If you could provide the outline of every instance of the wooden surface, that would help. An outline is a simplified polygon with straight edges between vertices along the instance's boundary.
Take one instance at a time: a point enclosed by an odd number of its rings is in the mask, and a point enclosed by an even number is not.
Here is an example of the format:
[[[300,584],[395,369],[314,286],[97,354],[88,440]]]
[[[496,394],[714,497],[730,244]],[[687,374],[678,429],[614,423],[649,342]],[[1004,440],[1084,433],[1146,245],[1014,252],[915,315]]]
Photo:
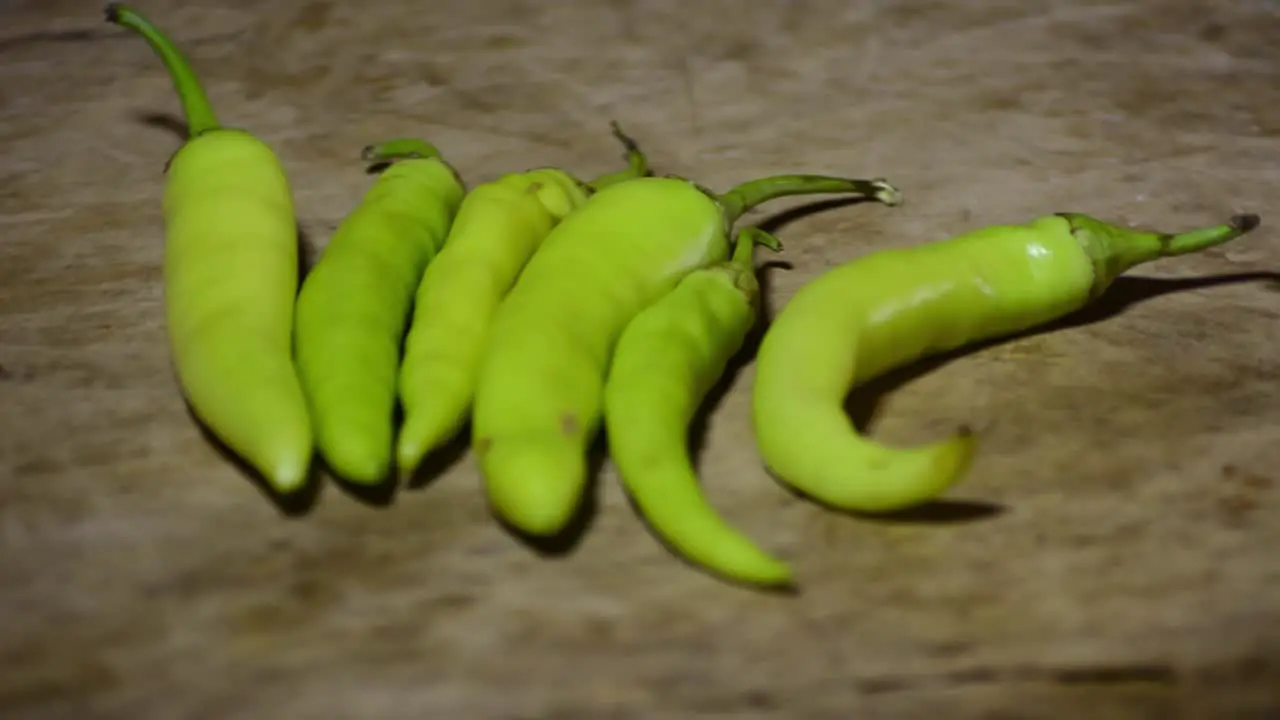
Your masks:
[[[800,594],[786,597],[731,587],[679,563],[644,530],[606,467],[596,518],[572,553],[543,558],[507,535],[488,517],[469,456],[424,488],[401,491],[384,506],[366,504],[325,481],[308,512],[289,517],[206,443],[187,415],[168,366],[160,282],[162,166],[180,142],[165,120],[179,109],[165,73],[144,42],[102,22],[98,6],[83,0],[8,0],[0,46],[0,715],[6,719],[443,718],[1226,718],[1280,716],[1280,295],[1266,273],[1280,270],[1280,5],[1262,0],[1087,2],[766,2],[455,0],[138,2],[191,56],[224,119],[267,138],[289,168],[309,245],[318,249],[369,182],[357,154],[371,140],[408,134],[428,135],[475,184],[507,171],[555,163],[587,177],[619,166],[606,123],[615,117],[644,144],[659,172],[684,173],[718,190],[755,176],[795,170],[889,177],[907,195],[904,207],[846,206],[795,219],[779,229],[791,268],[766,273],[775,309],[816,272],[874,248],[915,243],[1067,209],[1176,231],[1258,211],[1264,226],[1229,247],[1136,270],[1081,324],[986,349],[857,394],[861,413],[880,400],[872,433],[891,442],[925,442],[966,421],[982,431],[977,465],[943,505],[889,522],[842,517],[790,496],[763,472],[750,442],[748,364],[709,418],[702,468],[711,498],[732,521],[797,567]]]

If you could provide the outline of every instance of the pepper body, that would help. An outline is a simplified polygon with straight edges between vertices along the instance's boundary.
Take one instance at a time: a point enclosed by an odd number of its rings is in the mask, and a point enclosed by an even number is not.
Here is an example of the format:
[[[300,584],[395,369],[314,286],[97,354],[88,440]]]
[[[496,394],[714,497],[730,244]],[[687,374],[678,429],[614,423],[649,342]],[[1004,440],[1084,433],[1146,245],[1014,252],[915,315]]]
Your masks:
[[[399,371],[399,397],[405,418],[397,439],[398,461],[402,470],[412,470],[425,455],[459,432],[467,419],[475,389],[477,369],[495,310],[549,233],[560,220],[587,201],[588,189],[563,171],[547,168],[512,174],[477,187],[466,196],[456,216],[443,251],[427,268],[416,290],[415,308]]]
[[[305,479],[314,447],[309,415],[292,359],[292,322],[298,274],[298,239],[290,190],[284,171],[269,148],[248,134],[230,129],[204,134],[181,149],[170,164],[163,203],[166,226],[164,281],[168,332],[177,376],[194,413],[223,443],[254,466],[280,491],[295,490]]]
[[[314,447],[309,415],[292,360],[293,311],[298,282],[298,239],[291,190],[286,174],[274,151],[248,131],[221,127],[200,83],[181,51],[145,18],[123,4],[106,5],[105,19],[140,34],[164,64],[182,104],[190,136],[169,163],[163,201],[165,225],[164,282],[167,332],[176,376],[193,413],[222,443],[260,472],[277,492],[297,491],[306,480]]]
[[[313,418],[318,449],[333,471],[349,481],[368,485],[386,479],[390,474],[395,433],[394,420],[401,347],[417,287],[424,271],[440,251],[465,191],[461,181],[449,166],[438,158],[403,159],[386,167],[358,205],[342,222],[301,286],[296,309],[295,344],[298,369]]]
[[[688,426],[714,384],[721,378],[729,361],[740,349],[757,318],[759,288],[748,247],[744,262],[738,259],[689,273],[674,289],[640,312],[626,327],[618,341],[604,388],[604,410],[610,454],[625,487],[655,532],[689,560],[735,580],[777,586],[791,580],[790,567],[769,555],[720,516],[703,493],[689,451]],[[749,235],[737,242],[752,243]]]
[[[915,448],[891,448],[859,435],[842,407],[847,394],[856,384],[923,357],[1034,328],[1084,307],[1128,267],[1160,257],[1181,254],[1226,241],[1250,229],[1247,222],[1173,236],[1116,229],[1084,216],[1064,214],[1042,217],[1026,225],[986,228],[940,242],[873,253],[828,271],[802,287],[773,320],[757,354],[753,399],[753,420],[758,448],[766,465],[782,481],[831,506],[868,513],[898,510],[931,500],[953,485],[969,466],[976,444],[967,429],[939,442]]]
[[[692,184],[675,178],[641,178],[602,189],[548,235],[496,312],[479,367],[472,416],[472,440],[492,506],[505,519],[530,534],[552,535],[565,525],[579,501],[587,473],[586,451],[599,426],[604,380],[616,340],[629,321],[693,270],[728,257],[725,221],[716,201]]]

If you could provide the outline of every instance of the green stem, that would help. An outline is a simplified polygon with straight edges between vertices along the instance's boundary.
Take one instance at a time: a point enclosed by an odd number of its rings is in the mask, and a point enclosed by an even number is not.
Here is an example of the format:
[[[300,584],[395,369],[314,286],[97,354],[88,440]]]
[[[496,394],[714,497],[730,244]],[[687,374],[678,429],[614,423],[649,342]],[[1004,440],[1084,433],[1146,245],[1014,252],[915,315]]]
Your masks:
[[[774,252],[782,252],[782,246],[780,240],[773,234],[759,227],[749,227],[738,231],[730,263],[746,269],[754,270],[754,259],[756,246],[762,246]]]
[[[758,310],[760,288],[754,256],[756,247],[763,246],[775,252],[780,252],[782,248],[781,242],[771,233],[759,227],[748,227],[737,232],[731,256],[727,262],[719,266],[731,281],[736,289]]]
[[[385,163],[403,159],[420,158],[441,158],[441,153],[435,145],[420,139],[412,138],[400,138],[366,146],[362,150],[361,157],[365,162],[374,163]]]
[[[107,21],[136,32],[141,35],[163,62],[168,71],[183,108],[189,137],[194,138],[221,127],[204,90],[186,58],[173,42],[145,18],[122,3],[109,3],[105,8],[105,16]]]
[[[613,136],[624,146],[626,159],[628,163],[628,169],[602,175],[585,184],[593,190],[597,191],[609,186],[629,180],[644,177],[649,174],[650,170],[647,158],[635,140],[623,132],[616,121],[611,121],[610,125]]]
[[[728,224],[732,225],[742,214],[765,202],[782,197],[831,193],[863,195],[890,206],[901,204],[901,192],[885,180],[880,178],[868,180],[819,175],[791,174],[766,177],[740,184],[718,198]]]
[[[1194,253],[1227,242],[1243,235],[1257,228],[1262,221],[1258,214],[1245,214],[1232,217],[1225,225],[1185,232],[1166,236],[1166,241],[1161,253],[1162,258]]]
[[[1179,234],[1141,231],[1119,227],[1080,213],[1057,213],[1069,223],[1072,233],[1092,262],[1095,271],[1094,292],[1099,293],[1126,271],[1136,266],[1162,258],[1191,254],[1234,240],[1258,227],[1262,219],[1256,214],[1235,215],[1226,223],[1196,229]]]

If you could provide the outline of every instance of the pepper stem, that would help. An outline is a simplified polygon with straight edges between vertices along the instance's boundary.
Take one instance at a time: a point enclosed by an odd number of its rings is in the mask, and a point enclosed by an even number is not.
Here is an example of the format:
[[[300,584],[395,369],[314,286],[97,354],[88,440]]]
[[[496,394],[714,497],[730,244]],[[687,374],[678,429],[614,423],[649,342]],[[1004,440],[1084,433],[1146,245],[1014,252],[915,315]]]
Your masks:
[[[1256,214],[1244,214],[1235,216],[1223,224],[1200,228],[1177,234],[1141,231],[1118,227],[1089,216],[1077,213],[1057,213],[1067,221],[1073,234],[1093,263],[1095,275],[1094,294],[1100,293],[1122,274],[1133,267],[1162,258],[1191,254],[1234,240],[1258,227],[1262,219]]]
[[[109,3],[104,10],[106,21],[133,31],[141,35],[163,62],[167,69],[182,106],[190,139],[221,127],[205,91],[184,55],[169,38],[144,17],[122,3]]]
[[[649,174],[650,170],[647,158],[635,140],[623,132],[619,124],[615,121],[611,121],[610,125],[613,136],[623,145],[628,165],[627,169],[602,175],[585,184],[593,190],[597,191],[614,184],[633,179],[644,177]]]
[[[421,139],[411,138],[400,138],[369,145],[363,148],[361,154],[362,160],[369,163],[379,163],[392,162],[403,159],[414,159],[441,158],[441,151],[434,145]]]
[[[731,225],[744,213],[765,202],[782,197],[831,193],[863,195],[889,206],[896,206],[902,202],[901,192],[887,181],[881,178],[869,180],[820,175],[793,174],[767,177],[740,184],[717,198],[724,212],[726,223]]]
[[[754,269],[754,262],[755,250],[757,246],[762,246],[774,252],[782,252],[782,245],[779,239],[771,233],[759,227],[749,227],[738,231],[730,262],[745,269]]]

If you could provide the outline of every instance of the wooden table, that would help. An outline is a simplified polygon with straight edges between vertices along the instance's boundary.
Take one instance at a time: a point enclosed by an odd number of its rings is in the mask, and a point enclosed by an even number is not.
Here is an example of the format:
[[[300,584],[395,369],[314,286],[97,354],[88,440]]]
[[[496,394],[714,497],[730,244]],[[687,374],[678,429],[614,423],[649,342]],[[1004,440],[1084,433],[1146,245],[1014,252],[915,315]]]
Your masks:
[[[748,426],[749,363],[709,417],[702,469],[711,498],[730,520],[797,567],[800,594],[788,597],[731,587],[681,564],[647,534],[606,467],[596,516],[573,553],[544,558],[502,532],[488,514],[469,455],[428,485],[370,505],[325,481],[308,512],[288,516],[208,445],[188,416],[170,371],[161,298],[162,166],[181,141],[172,128],[178,102],[152,51],[81,1],[9,0],[0,58],[0,717],[28,719],[421,718],[1214,718],[1280,718],[1280,330],[1280,212],[1280,5],[1262,0],[996,3],[670,0],[541,3],[530,0],[137,2],[188,51],[224,119],[270,141],[290,171],[308,244],[318,250],[370,182],[358,157],[364,143],[397,135],[429,136],[474,184],[505,172],[554,163],[587,177],[619,166],[607,121],[616,118],[641,141],[659,172],[685,174],[719,190],[755,176],[794,171],[889,177],[907,196],[902,208],[855,205],[791,218],[779,228],[791,267],[765,273],[774,309],[817,272],[866,252],[1068,209],[1175,231],[1258,211],[1264,226],[1228,247],[1135,270],[1082,323],[983,350],[857,393],[860,414],[879,402],[873,434],[891,443],[925,442],[964,422],[982,430],[973,472],[943,503],[890,522],[844,517],[790,496],[761,470]],[[781,201],[748,219],[755,223],[806,203]]]

